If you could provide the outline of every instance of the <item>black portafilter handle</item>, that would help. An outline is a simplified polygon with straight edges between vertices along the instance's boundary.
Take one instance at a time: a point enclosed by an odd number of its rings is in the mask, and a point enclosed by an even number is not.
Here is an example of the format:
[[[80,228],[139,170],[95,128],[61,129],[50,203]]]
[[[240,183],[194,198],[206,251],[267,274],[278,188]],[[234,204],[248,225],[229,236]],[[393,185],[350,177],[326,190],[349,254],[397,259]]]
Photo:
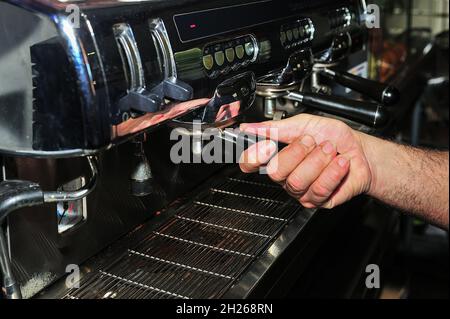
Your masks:
[[[375,103],[352,100],[338,96],[332,96],[314,93],[308,93],[290,92],[285,98],[298,102],[307,107],[329,114],[338,116],[375,128],[379,128],[385,126],[389,120],[389,116],[386,110],[382,105]]]
[[[377,102],[381,103],[386,106],[392,106],[398,103],[400,99],[400,93],[398,89],[393,86],[384,84],[379,82],[367,79],[357,76],[351,74],[346,72],[339,72],[332,70],[328,69],[324,69],[321,73],[343,86],[349,88],[366,96],[372,99]]]

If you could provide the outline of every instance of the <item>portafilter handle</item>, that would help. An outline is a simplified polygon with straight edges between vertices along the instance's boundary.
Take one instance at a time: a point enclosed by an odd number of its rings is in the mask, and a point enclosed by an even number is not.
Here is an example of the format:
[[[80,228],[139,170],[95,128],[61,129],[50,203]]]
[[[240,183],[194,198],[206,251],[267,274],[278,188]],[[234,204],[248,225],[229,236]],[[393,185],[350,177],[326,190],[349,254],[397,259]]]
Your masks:
[[[351,89],[364,95],[385,106],[392,106],[398,103],[400,99],[400,92],[396,87],[360,77],[346,72],[339,72],[326,68],[324,68],[320,73],[331,79],[339,84],[343,86]]]
[[[338,116],[375,128],[379,128],[385,126],[389,120],[389,116],[386,109],[382,105],[375,103],[352,100],[338,96],[332,96],[314,93],[290,92],[285,97],[286,99],[298,102],[307,107],[329,114]]]
[[[269,140],[269,138],[261,137],[248,133],[242,131],[236,128],[237,129],[229,129],[221,130],[219,137],[223,140],[227,142],[231,143],[237,146],[237,150],[241,153],[236,157],[241,157],[243,151],[256,144],[265,140]],[[277,146],[277,150],[276,154],[287,146],[287,144],[276,141],[274,141]]]

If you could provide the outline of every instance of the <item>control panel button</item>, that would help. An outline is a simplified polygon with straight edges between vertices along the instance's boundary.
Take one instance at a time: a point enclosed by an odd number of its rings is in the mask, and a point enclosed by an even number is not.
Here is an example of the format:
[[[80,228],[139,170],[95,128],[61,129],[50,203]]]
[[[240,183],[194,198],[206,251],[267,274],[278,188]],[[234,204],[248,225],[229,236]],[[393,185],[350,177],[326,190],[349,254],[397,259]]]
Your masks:
[[[244,57],[245,53],[245,51],[243,45],[238,45],[235,49],[237,57],[239,58],[237,59],[242,59]]]
[[[203,64],[205,68],[209,71],[213,68],[214,64],[214,59],[212,55],[207,55],[203,57]]]
[[[225,54],[228,62],[231,63],[234,61],[235,57],[235,53],[234,48],[228,48],[227,50],[226,48]]]
[[[288,41],[292,41],[293,37],[293,33],[292,30],[288,30],[286,33],[286,34]]]
[[[216,63],[219,67],[223,65],[225,62],[225,56],[223,51],[219,51],[215,53],[215,59]]]
[[[299,26],[299,35],[302,39],[306,34],[305,26],[301,26],[300,28]]]
[[[253,56],[255,51],[255,48],[253,43],[250,42],[245,44],[245,51],[248,56]]]
[[[287,39],[286,32],[282,31],[280,34],[280,40],[283,45],[285,43]]]

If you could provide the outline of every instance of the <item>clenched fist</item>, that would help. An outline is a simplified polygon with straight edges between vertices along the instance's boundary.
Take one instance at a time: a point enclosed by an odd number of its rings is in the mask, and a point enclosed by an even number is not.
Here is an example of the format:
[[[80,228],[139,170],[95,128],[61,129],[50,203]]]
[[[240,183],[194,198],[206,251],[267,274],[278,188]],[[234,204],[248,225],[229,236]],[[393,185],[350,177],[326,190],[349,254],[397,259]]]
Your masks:
[[[356,196],[370,191],[372,180],[371,170],[366,155],[361,135],[342,122],[336,120],[303,114],[283,121],[274,121],[257,124],[243,124],[240,129],[246,133],[273,138],[275,136],[278,141],[289,145],[274,156],[277,148],[274,142],[264,141],[250,147],[242,156],[240,166],[243,172],[247,173],[256,172],[263,166],[267,165],[267,173],[271,179],[282,185],[289,194],[297,199],[305,208],[314,208],[319,207],[329,209],[333,208],[351,199]]]

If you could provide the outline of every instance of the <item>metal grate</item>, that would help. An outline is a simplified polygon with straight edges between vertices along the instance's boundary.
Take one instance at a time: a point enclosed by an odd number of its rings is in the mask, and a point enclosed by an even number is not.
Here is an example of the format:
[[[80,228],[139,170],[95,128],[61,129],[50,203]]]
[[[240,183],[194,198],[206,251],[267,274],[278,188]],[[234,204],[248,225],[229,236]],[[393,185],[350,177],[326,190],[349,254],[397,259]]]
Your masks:
[[[266,177],[255,175],[238,175],[218,183],[177,212],[169,221],[136,245],[128,248],[127,253],[104,267],[87,275],[80,283],[80,288],[71,290],[63,297],[70,299],[86,298],[90,299],[109,298],[119,299],[164,298],[220,298],[236,281],[245,270],[272,241],[295,214],[301,210],[300,205],[286,195],[281,187],[268,181]]]

